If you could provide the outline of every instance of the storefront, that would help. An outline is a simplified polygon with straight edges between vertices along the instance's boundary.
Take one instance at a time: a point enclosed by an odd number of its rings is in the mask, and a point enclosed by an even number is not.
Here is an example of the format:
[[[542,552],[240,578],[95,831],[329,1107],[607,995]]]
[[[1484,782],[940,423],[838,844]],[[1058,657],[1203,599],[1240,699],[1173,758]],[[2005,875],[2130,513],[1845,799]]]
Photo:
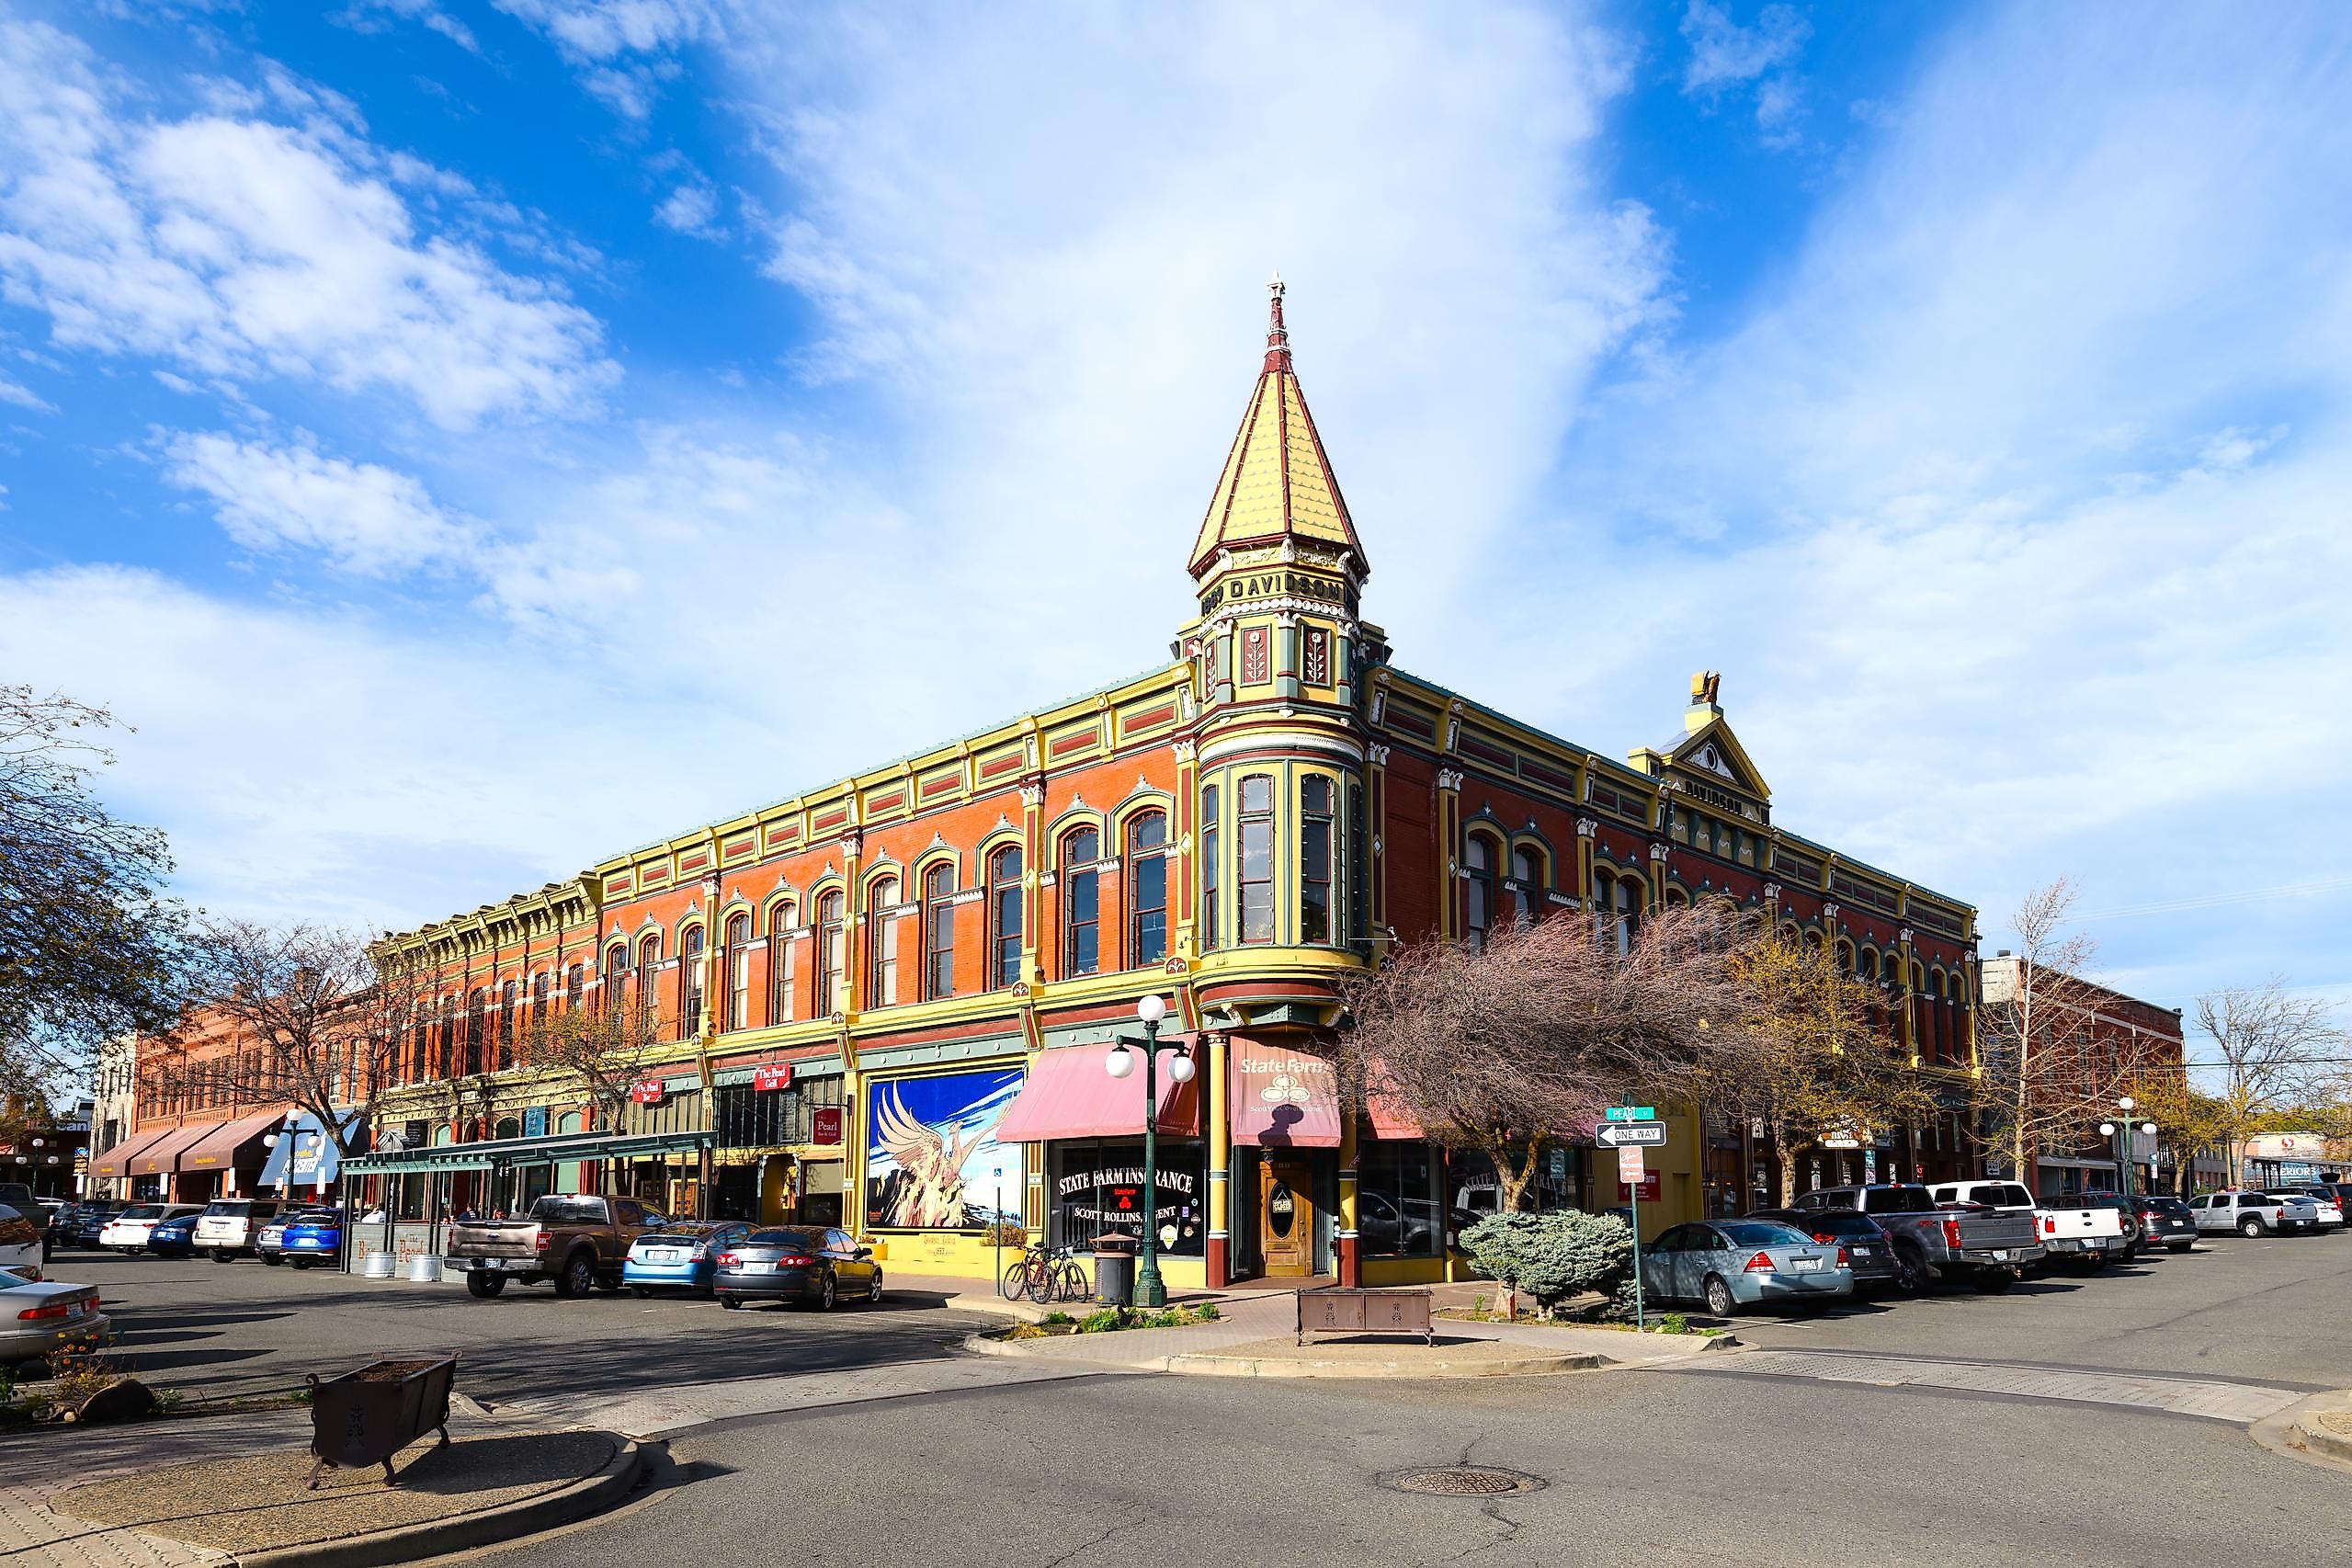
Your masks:
[[[123,1199],[150,1195],[155,1188],[150,1187],[148,1194],[140,1192],[137,1161],[148,1151],[177,1129],[151,1129],[132,1131],[111,1148],[92,1159],[89,1165],[89,1187],[93,1196]]]
[[[713,1217],[747,1220],[767,1224],[793,1222],[838,1226],[844,1223],[846,1088],[837,1057],[811,1055],[715,1066],[711,1079],[710,1124],[714,1141],[711,1210]]]
[[[210,1126],[178,1156],[176,1195],[182,1201],[204,1201],[217,1198],[256,1195],[276,1136],[290,1116],[290,1108],[281,1106]]]
[[[884,1259],[904,1272],[986,1277],[992,1273],[994,1249],[1013,1240],[1024,1225],[1032,1172],[1023,1135],[1002,1125],[1028,1077],[1019,1059],[1007,1062],[868,1077],[863,1082],[859,1109],[863,1160],[857,1221]],[[810,1171],[804,1203],[823,1196],[823,1177]]]

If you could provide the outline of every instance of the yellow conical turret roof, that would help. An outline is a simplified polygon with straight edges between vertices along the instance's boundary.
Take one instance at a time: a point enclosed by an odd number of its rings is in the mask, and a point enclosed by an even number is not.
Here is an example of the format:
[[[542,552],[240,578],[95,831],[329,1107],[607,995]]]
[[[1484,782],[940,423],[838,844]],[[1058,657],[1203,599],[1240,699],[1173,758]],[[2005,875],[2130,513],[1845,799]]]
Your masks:
[[[1284,286],[1278,276],[1270,284],[1270,323],[1263,368],[1191,553],[1190,571],[1198,579],[1213,565],[1220,551],[1292,540],[1350,552],[1359,580],[1369,569],[1293,369],[1283,314]]]

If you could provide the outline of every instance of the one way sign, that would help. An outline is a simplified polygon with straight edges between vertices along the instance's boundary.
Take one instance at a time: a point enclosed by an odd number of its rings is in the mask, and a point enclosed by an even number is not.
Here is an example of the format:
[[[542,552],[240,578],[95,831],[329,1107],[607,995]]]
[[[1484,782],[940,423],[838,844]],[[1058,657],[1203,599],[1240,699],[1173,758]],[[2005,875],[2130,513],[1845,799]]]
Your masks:
[[[1667,1127],[1660,1122],[1610,1123],[1600,1126],[1596,1131],[1600,1146],[1619,1148],[1653,1146],[1663,1146],[1667,1141]]]

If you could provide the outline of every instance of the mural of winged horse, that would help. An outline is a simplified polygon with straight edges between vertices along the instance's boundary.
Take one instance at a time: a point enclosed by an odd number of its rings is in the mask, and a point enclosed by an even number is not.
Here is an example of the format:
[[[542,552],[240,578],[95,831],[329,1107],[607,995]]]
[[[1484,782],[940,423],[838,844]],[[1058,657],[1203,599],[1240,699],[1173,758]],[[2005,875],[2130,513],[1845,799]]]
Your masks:
[[[875,1135],[906,1180],[893,1196],[890,1213],[881,1221],[887,1225],[920,1228],[958,1226],[963,1222],[963,1184],[961,1165],[980,1139],[964,1140],[961,1121],[948,1123],[945,1131],[918,1120],[905,1110],[894,1087],[887,1089],[875,1107]]]

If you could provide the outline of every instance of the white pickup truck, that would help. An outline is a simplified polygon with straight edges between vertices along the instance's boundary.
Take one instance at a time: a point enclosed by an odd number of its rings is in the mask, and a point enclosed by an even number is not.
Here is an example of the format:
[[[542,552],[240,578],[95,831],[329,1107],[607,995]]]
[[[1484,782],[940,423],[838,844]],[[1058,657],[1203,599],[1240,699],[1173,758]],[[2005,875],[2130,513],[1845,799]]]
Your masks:
[[[2036,1204],[2029,1190],[2019,1182],[1980,1180],[1937,1185],[1932,1191],[1938,1202],[1961,1202],[1993,1208],[2006,1212],[2031,1211],[2040,1244],[2048,1256],[2067,1258],[2092,1268],[2103,1267],[2109,1257],[2126,1256],[2132,1238],[2127,1234],[2123,1212],[2113,1207],[2051,1207]]]

